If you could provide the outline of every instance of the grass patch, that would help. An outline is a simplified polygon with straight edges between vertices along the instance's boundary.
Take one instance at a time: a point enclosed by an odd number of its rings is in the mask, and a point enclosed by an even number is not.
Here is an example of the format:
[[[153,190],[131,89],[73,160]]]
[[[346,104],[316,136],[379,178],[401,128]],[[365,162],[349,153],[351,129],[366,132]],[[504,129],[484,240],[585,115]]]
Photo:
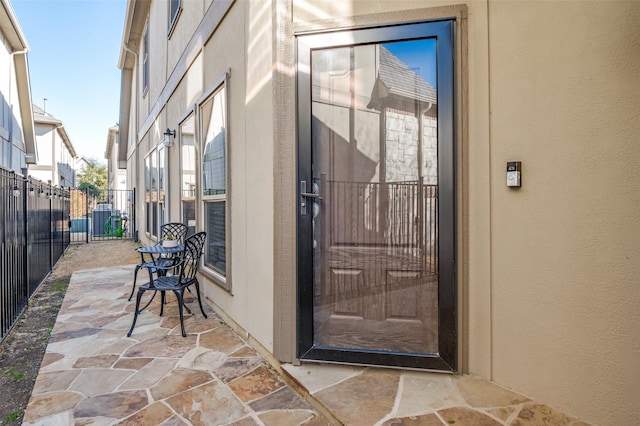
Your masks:
[[[6,423],[10,423],[15,421],[19,419],[22,415],[22,411],[20,410],[16,410],[4,417],[3,422]]]
[[[53,328],[54,328],[55,323],[53,322],[48,322],[46,332],[48,336],[51,336]]]
[[[51,290],[55,292],[65,292],[68,286],[68,281],[58,281],[51,286]]]
[[[24,373],[13,370],[15,369],[11,366],[7,368],[6,367],[4,374],[11,377],[14,382],[17,382],[24,378]]]

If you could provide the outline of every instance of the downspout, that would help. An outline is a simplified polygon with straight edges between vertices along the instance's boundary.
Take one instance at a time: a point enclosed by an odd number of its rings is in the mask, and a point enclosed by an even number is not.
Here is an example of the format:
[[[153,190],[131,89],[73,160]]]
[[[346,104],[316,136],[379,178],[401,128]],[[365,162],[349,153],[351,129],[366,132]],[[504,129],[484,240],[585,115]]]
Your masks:
[[[138,169],[137,165],[139,164],[138,133],[138,118],[139,108],[136,96],[134,119],[133,128],[134,126],[134,151],[135,155],[134,162],[134,170]],[[133,198],[132,202],[133,208],[133,212],[130,223],[131,223],[133,228],[131,231],[135,242],[139,241],[138,237],[136,212],[138,211],[136,192],[137,185],[133,184]],[[135,59],[133,70],[136,70],[136,66],[138,65],[138,54],[132,50],[123,42],[122,46],[125,51],[133,55]],[[132,178],[134,173],[130,173],[127,167],[127,185],[129,188],[131,184],[129,182],[133,183],[136,181]],[[139,73],[135,72],[135,91],[137,92],[139,85]],[[134,98],[133,90],[131,90],[131,98]],[[120,136],[118,136],[118,145],[120,142]],[[132,127],[130,122],[129,129]],[[124,61],[123,63],[123,69],[124,67]]]
[[[139,109],[138,104],[136,99],[135,107],[134,120],[134,145],[137,157],[138,136],[138,115]],[[134,66],[133,71],[138,63],[138,54],[134,51],[129,48],[124,42],[122,46],[125,51],[131,54],[135,57]],[[135,72],[135,85],[136,91],[139,87],[138,76],[139,72]],[[132,99],[134,96],[132,92]],[[136,159],[136,165],[137,163],[137,158]]]

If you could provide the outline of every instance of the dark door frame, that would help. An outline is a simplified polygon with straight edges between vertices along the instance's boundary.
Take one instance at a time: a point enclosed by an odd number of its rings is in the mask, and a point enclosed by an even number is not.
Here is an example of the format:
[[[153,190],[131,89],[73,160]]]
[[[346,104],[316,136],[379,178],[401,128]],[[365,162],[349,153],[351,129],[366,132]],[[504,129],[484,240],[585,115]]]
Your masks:
[[[439,198],[438,203],[438,270],[439,274],[438,311],[438,354],[391,353],[381,350],[353,350],[324,347],[314,343],[313,292],[313,255],[311,214],[300,215],[303,199],[298,185],[297,201],[297,358],[303,360],[308,360],[453,371],[458,371],[458,340],[456,262],[456,169],[454,105],[455,93],[454,80],[454,47],[455,19],[444,20],[301,35],[297,37],[297,118],[298,128],[297,139],[298,159],[297,182],[312,182],[311,109],[311,52],[316,49],[437,37],[438,141]]]

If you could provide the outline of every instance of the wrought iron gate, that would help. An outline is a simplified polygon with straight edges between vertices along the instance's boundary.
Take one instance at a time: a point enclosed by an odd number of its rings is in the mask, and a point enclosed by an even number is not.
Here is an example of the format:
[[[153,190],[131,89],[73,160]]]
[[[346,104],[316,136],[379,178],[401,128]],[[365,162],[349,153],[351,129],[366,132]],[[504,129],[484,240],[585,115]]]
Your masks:
[[[118,239],[133,239],[136,234],[135,229],[135,190],[102,190],[94,191],[88,190],[72,189],[70,196],[71,200],[70,211],[70,227],[71,243],[87,243],[91,241],[96,241]]]

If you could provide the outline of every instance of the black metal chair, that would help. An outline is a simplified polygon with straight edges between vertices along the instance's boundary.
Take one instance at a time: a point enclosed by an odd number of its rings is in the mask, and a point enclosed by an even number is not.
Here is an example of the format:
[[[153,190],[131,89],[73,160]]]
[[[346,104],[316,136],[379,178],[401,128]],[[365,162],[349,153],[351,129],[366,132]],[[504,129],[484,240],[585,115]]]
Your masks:
[[[171,256],[154,258],[150,255],[151,258],[145,258],[145,253],[141,253],[141,263],[137,264],[134,273],[134,279],[131,293],[128,299],[130,302],[135,291],[137,276],[139,269],[144,268],[167,267],[175,263],[177,260],[175,256]],[[172,222],[161,225],[161,235],[159,244],[170,236],[174,239],[182,243],[186,234],[188,229],[185,224],[177,222]],[[159,271],[154,270],[154,272],[158,272],[162,273],[160,269]]]
[[[176,264],[161,268],[157,266],[150,267],[148,266],[144,267],[149,271],[149,282],[139,286],[136,301],[136,306],[133,321],[127,336],[130,337],[135,326],[138,315],[144,308],[140,309],[140,304],[142,296],[146,291],[161,292],[161,297],[160,316],[162,316],[165,302],[165,293],[169,291],[173,292],[177,297],[182,335],[186,338],[186,332],[184,327],[183,306],[190,314],[191,312],[188,307],[184,306],[184,290],[195,285],[195,291],[200,309],[204,317],[207,318],[202,305],[200,294],[200,287],[196,276],[203,250],[204,244],[206,237],[206,232],[201,232],[188,237],[185,241],[185,250],[178,263]],[[155,279],[153,269],[175,270],[173,275],[163,274],[158,274]]]

